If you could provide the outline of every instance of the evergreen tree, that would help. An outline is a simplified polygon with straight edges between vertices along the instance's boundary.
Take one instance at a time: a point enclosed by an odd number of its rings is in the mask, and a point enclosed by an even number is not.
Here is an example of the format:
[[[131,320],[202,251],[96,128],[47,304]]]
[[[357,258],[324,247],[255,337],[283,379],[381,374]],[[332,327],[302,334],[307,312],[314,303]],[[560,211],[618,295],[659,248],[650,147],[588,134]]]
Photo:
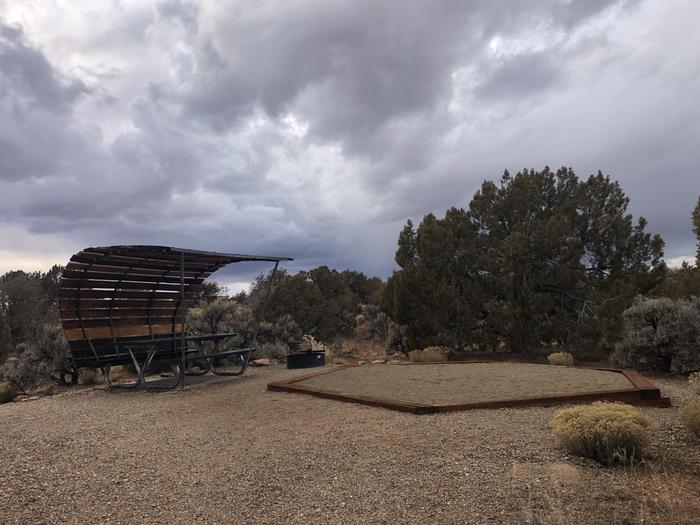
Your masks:
[[[636,294],[647,292],[660,281],[665,271],[662,238],[645,233],[646,222],[642,217],[635,225],[627,212],[628,200],[617,183],[600,173],[581,182],[571,169],[563,168],[555,173],[547,168],[540,172],[525,169],[513,177],[506,171],[498,184],[486,180],[472,199],[468,210],[449,209],[442,220],[428,213],[415,232],[410,221],[400,234],[396,260],[400,268],[387,283],[384,307],[395,320],[409,326],[409,342],[415,346],[430,344],[483,345],[490,347],[503,340],[513,351],[526,351],[544,342],[599,341],[620,331],[620,313],[629,305]]]

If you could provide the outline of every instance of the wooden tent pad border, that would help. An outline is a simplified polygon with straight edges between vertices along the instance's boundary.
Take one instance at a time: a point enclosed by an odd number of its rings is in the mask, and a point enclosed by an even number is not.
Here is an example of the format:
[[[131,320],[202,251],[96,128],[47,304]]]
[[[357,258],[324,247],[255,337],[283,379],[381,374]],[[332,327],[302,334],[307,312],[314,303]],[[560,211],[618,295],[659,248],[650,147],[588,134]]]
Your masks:
[[[392,410],[417,414],[429,414],[476,409],[491,409],[536,406],[548,406],[566,403],[584,403],[598,401],[607,401],[622,402],[639,406],[671,407],[670,399],[661,397],[660,390],[656,385],[636,371],[610,368],[583,368],[623,374],[633,387],[626,389],[582,392],[562,395],[502,400],[473,403],[443,403],[421,404],[338,392],[301,385],[304,380],[314,377],[356,367],[361,365],[342,365],[337,367],[314,372],[286,380],[268,383],[267,389],[273,391],[305,394],[317,397],[384,408]],[[454,361],[445,363],[399,363],[385,366],[417,366],[426,365],[449,366],[459,364],[490,363],[495,361]]]

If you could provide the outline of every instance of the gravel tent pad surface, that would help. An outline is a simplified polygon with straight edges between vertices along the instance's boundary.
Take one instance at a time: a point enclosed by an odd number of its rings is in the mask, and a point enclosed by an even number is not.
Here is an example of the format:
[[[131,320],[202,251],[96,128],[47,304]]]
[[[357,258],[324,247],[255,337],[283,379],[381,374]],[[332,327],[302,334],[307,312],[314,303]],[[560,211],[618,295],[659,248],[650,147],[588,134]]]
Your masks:
[[[696,397],[681,380],[654,379],[675,405],[671,408],[640,407],[653,420],[653,455],[650,463],[632,468],[602,468],[593,462],[569,456],[555,445],[548,423],[561,406],[455,412],[422,416],[309,396],[265,391],[266,384],[305,374],[279,366],[251,369],[245,376],[171,392],[109,392],[93,387],[72,389],[55,396],[0,405],[2,467],[0,471],[0,524],[53,523],[137,523],[390,524],[575,523],[579,524],[694,523],[700,510],[700,442],[680,425],[678,407]]]
[[[349,367],[306,379],[295,384],[336,392],[413,403],[474,403],[503,400],[522,399],[600,391],[632,390],[634,386],[620,373],[591,369],[563,367],[547,365],[500,362],[496,363],[431,364]]]

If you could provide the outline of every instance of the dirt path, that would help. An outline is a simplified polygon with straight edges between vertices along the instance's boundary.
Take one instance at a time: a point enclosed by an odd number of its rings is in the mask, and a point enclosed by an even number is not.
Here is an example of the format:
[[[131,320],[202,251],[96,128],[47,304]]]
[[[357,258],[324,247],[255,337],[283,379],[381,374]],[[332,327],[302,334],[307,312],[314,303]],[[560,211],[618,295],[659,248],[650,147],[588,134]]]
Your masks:
[[[265,392],[266,383],[293,375],[281,367],[251,370],[245,377],[170,393],[79,391],[29,402],[0,405],[2,467],[0,471],[0,523],[434,523],[522,523],[528,520],[549,523],[639,523],[690,522],[699,493],[700,445],[678,424],[677,409],[643,409],[655,422],[655,458],[647,469],[603,469],[585,461],[571,459],[554,447],[546,425],[556,408],[501,409],[419,416],[293,394]],[[680,383],[655,380],[675,403],[692,395]]]

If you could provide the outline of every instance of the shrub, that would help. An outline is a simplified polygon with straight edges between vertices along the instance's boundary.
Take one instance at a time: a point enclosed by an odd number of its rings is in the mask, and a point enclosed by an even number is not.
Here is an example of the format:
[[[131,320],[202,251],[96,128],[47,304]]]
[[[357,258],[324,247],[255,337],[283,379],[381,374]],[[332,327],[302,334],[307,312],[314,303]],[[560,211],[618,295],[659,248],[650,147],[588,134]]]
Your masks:
[[[700,372],[696,372],[689,375],[688,382],[689,386],[695,393],[700,394]]]
[[[623,312],[625,326],[623,339],[617,348],[617,359],[622,366],[640,369],[650,369],[668,372],[685,373],[700,369],[700,303],[697,299],[691,300],[673,300],[669,298],[657,298],[653,299],[637,299],[634,305]]]
[[[447,361],[448,352],[446,348],[437,346],[431,346],[423,349],[422,354],[422,360],[426,362],[442,362]]]
[[[548,355],[547,357],[548,363],[552,365],[567,366],[571,366],[574,361],[573,355],[567,352],[556,352]]]
[[[15,396],[15,389],[11,384],[7,383],[0,383],[0,404],[7,403],[13,400]]]
[[[9,383],[21,393],[25,393],[34,389],[49,379],[52,368],[44,355],[35,348],[23,344],[19,344],[14,352],[19,355],[9,358],[0,368],[0,376],[5,381]]]
[[[554,436],[562,447],[572,454],[591,458],[605,465],[611,465],[615,463],[628,464],[643,458],[651,441],[649,431],[650,422],[648,418],[629,405],[605,402],[597,402],[591,405],[585,405],[559,411],[551,421]]]
[[[277,342],[275,343],[264,343],[258,346],[255,355],[255,359],[263,358],[267,358],[276,359],[280,360],[286,358],[288,348],[286,344]]]
[[[692,401],[682,408],[680,414],[681,420],[688,430],[692,432],[696,436],[700,438],[700,402],[696,401]]]
[[[448,351],[445,347],[431,346],[421,350],[412,350],[408,355],[411,362],[442,362],[447,361],[448,355]]]
[[[83,369],[85,370],[80,370],[79,375],[80,380],[83,385],[92,385],[96,383],[97,379],[96,370],[92,369]]]
[[[408,355],[411,362],[422,362],[423,360],[423,351],[421,350],[412,350],[414,351],[410,351]]]

